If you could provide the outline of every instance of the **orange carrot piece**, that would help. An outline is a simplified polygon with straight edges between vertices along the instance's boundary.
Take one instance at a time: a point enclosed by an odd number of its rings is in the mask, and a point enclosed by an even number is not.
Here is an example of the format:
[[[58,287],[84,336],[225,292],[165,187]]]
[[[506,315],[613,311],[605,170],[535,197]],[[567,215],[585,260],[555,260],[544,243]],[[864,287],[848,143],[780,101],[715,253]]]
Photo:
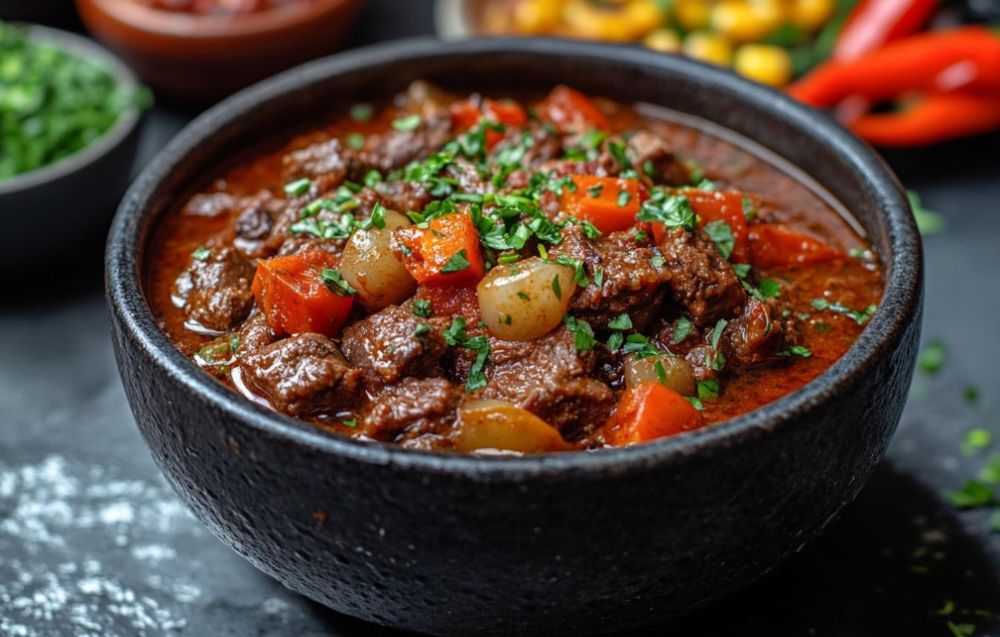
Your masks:
[[[635,179],[625,179],[613,177],[600,177],[589,175],[572,175],[571,179],[575,186],[575,191],[564,187],[559,199],[561,211],[580,219],[588,221],[605,233],[628,229],[636,223],[636,216],[645,197],[639,181]]]
[[[677,392],[657,382],[649,381],[627,390],[622,396],[612,416],[602,428],[605,439],[610,445],[619,446],[641,443],[678,434],[700,428],[703,424],[703,417],[692,404]]]
[[[761,224],[752,227],[749,234],[751,262],[754,267],[765,269],[811,265],[844,258],[843,252],[819,240],[798,232],[783,224]]]
[[[260,260],[252,285],[252,291],[269,327],[278,335],[312,332],[333,336],[339,333],[349,316],[353,306],[354,296],[332,292],[323,281],[323,270],[336,266],[337,258],[324,250],[312,250],[307,252],[286,256]]]
[[[591,100],[581,93],[569,87],[560,85],[554,88],[544,101],[540,104],[539,111],[543,118],[551,122],[564,131],[575,132],[584,132],[591,129],[610,130],[610,123],[606,117]]]
[[[523,108],[516,102],[509,100],[482,100],[481,106],[471,99],[467,99],[452,104],[450,110],[454,131],[463,132],[474,127],[483,119],[508,126],[523,126],[527,121],[527,115]],[[487,150],[492,148],[504,137],[502,132],[488,128],[485,132]]]
[[[426,228],[414,226],[399,229],[394,234],[400,248],[396,254],[413,277],[422,285],[459,286],[479,281],[485,273],[484,263],[478,233],[469,214],[463,211],[448,214],[432,219]]]
[[[733,232],[734,240],[734,248],[729,260],[733,263],[747,263],[749,259],[749,229],[743,207],[744,194],[737,191],[710,191],[688,188],[677,192],[687,198],[692,208],[699,218],[699,226],[703,227],[709,223],[716,221],[725,222]],[[652,223],[652,229],[655,240],[659,243],[665,234],[665,229],[661,223]],[[751,197],[755,205],[756,201]]]

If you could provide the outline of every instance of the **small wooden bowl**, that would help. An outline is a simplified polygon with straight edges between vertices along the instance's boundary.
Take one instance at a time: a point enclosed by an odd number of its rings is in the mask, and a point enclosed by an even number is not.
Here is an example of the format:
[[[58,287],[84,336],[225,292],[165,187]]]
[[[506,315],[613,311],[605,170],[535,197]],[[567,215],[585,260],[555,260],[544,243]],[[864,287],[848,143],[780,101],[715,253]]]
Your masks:
[[[118,53],[162,97],[196,105],[207,104],[291,66],[331,53],[341,46],[361,7],[362,0],[310,0],[263,12],[234,17],[199,16],[152,9],[135,2],[119,0],[75,0],[81,17],[90,31]]]

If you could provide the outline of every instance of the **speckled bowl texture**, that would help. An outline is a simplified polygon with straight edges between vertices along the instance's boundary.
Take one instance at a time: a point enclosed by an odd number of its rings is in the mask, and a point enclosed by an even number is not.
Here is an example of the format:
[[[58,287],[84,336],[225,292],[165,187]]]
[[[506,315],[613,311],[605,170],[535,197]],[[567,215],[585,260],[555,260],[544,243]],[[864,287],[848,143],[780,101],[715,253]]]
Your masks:
[[[237,95],[196,120],[169,145],[131,188],[113,225],[107,251],[107,288],[119,367],[134,414],[154,457],[178,493],[217,536],[258,567],[292,589],[343,613],[382,624],[442,635],[579,635],[633,627],[688,611],[755,581],[814,537],[855,497],[882,456],[901,414],[914,365],[921,318],[922,264],[920,240],[900,184],[871,150],[826,118],[778,94],[712,67],[639,49],[552,40],[486,40],[451,43],[421,40],[357,50],[298,68]],[[719,426],[632,448],[518,458],[491,458],[427,453],[341,438],[254,405],[210,378],[175,350],[158,328],[143,294],[142,275],[155,227],[178,199],[267,132],[291,130],[337,106],[391,94],[420,77],[457,89],[545,90],[560,82],[625,101],[639,100],[700,116],[752,139],[813,177],[857,216],[883,260],[888,284],[879,310],[851,350],[816,381],[775,403]]]

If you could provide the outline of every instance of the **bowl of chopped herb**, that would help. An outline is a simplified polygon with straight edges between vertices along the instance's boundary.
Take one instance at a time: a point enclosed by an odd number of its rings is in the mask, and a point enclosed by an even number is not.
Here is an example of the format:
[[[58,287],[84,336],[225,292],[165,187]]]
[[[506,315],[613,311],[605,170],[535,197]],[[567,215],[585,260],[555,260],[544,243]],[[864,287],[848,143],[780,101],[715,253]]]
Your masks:
[[[0,239],[0,267],[7,268],[61,254],[101,238],[130,177],[146,93],[129,70],[112,55],[83,37],[41,26],[19,26],[0,22],[0,218],[4,224]]]

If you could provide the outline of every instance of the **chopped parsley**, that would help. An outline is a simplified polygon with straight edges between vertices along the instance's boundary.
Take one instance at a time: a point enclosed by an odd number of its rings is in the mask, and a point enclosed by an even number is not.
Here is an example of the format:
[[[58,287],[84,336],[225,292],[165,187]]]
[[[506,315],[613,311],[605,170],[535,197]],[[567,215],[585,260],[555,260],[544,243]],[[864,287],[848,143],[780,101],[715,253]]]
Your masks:
[[[418,323],[414,331],[414,336],[419,339],[423,339],[426,335],[430,333],[432,328],[429,324],[423,323]]]
[[[385,209],[379,201],[373,206],[371,214],[368,219],[361,223],[359,227],[362,229],[367,230],[372,228],[383,229],[386,227],[385,218]]]
[[[579,351],[587,351],[594,348],[597,342],[590,324],[586,321],[567,314],[564,317],[564,322],[568,330],[573,334],[575,348]]]
[[[602,184],[597,184],[587,189],[588,195],[592,198],[599,198],[604,187],[604,185]]]
[[[618,207],[625,207],[629,202],[631,198],[631,193],[625,190],[622,190],[618,192],[617,203],[616,201]]]
[[[779,282],[772,279],[764,278],[766,279],[761,279],[757,287],[764,299],[771,298],[779,298],[781,293],[781,286]]]
[[[432,314],[431,302],[426,299],[415,299],[412,303],[411,313],[422,318],[429,318]]]
[[[907,192],[909,201],[919,232],[924,236],[928,236],[941,233],[945,231],[947,227],[947,223],[944,217],[938,213],[923,207],[919,194],[911,190]]]
[[[696,216],[689,202],[684,196],[668,194],[663,188],[654,188],[649,199],[643,203],[636,218],[641,221],[662,223],[666,228],[673,228],[682,227],[690,230],[694,228]]]
[[[364,147],[365,141],[365,136],[359,133],[351,133],[345,138],[345,142],[348,147],[354,150],[359,150]]]
[[[356,294],[356,290],[344,280],[339,270],[334,268],[324,268],[321,275],[321,281],[330,291],[340,296],[351,296]]]
[[[930,375],[935,375],[942,369],[946,359],[946,348],[944,343],[939,340],[935,340],[928,343],[919,357],[918,364],[919,369],[924,373]]]
[[[992,435],[989,430],[981,428],[973,428],[966,433],[961,444],[961,450],[964,455],[972,455],[976,452],[988,448],[992,443]]]
[[[673,334],[671,340],[671,345],[676,345],[682,342],[690,336],[694,328],[693,323],[687,318],[682,316],[675,320],[672,327],[673,329]]]
[[[192,258],[198,261],[205,261],[212,256],[212,252],[203,246],[200,246],[191,253]]]
[[[799,345],[793,345],[777,353],[779,356],[786,357],[795,356],[804,358],[808,358],[812,356],[812,351],[807,347]]]
[[[486,336],[482,335],[469,338],[466,332],[466,319],[461,316],[456,316],[449,327],[443,334],[446,344],[454,346],[462,346],[477,353],[470,370],[466,385],[466,390],[471,392],[481,388],[486,385],[485,367],[489,360],[490,352],[489,342]]]
[[[711,400],[718,398],[720,391],[719,383],[717,379],[711,379],[697,382],[696,386],[697,396],[700,401]]]
[[[553,292],[560,301],[562,298],[562,293],[560,279],[558,273],[552,277],[551,286]]]
[[[341,420],[341,424],[347,427],[356,428],[358,424],[357,418],[349,418]]]
[[[627,313],[623,313],[611,319],[608,323],[608,329],[623,331],[633,328],[633,324],[628,314]]]
[[[463,249],[451,256],[449,259],[441,269],[440,272],[444,274],[462,271],[469,268],[471,264],[468,259],[466,249]]]
[[[873,304],[862,310],[855,310],[850,308],[839,302],[831,302],[822,298],[814,298],[811,303],[813,308],[820,311],[828,310],[828,311],[846,316],[850,318],[860,325],[864,324],[873,316],[877,309],[877,305]]]
[[[642,359],[663,354],[649,339],[641,334],[634,333],[628,335],[625,340],[622,350],[622,354],[633,354],[636,359]]]
[[[413,114],[401,117],[392,121],[392,127],[398,131],[412,131],[419,127],[421,123],[421,117],[417,114]]]
[[[374,114],[374,110],[371,104],[365,103],[359,103],[352,106],[350,110],[350,117],[356,121],[364,123],[371,121]]]
[[[284,192],[288,195],[294,197],[300,197],[308,193],[312,186],[312,182],[308,178],[303,178],[287,183],[284,187]]]
[[[703,229],[713,241],[718,249],[723,258],[728,260],[735,246],[735,238],[731,228],[725,221],[714,221],[705,225]]]
[[[995,499],[993,489],[989,486],[981,482],[974,480],[967,480],[960,489],[949,491],[946,495],[949,502],[957,508],[971,508],[990,505],[994,503]]]

